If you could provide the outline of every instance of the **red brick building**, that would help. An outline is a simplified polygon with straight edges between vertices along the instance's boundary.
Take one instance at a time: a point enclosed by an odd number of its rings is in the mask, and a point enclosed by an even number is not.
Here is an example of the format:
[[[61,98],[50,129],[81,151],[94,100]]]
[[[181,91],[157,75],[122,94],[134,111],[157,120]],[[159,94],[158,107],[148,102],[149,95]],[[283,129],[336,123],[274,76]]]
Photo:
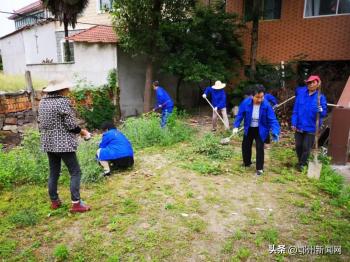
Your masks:
[[[262,18],[259,24],[259,42],[257,54],[258,61],[264,58],[269,62],[274,63],[280,63],[280,61],[288,61],[301,54],[306,56],[303,60],[310,61],[342,61],[346,60],[350,61],[350,0],[261,0],[262,6]],[[238,13],[243,17],[246,17],[252,9],[252,0],[226,0],[226,11]],[[248,22],[246,30],[243,35],[243,42],[245,50],[244,60],[245,64],[249,64],[250,50],[250,36],[251,22]]]

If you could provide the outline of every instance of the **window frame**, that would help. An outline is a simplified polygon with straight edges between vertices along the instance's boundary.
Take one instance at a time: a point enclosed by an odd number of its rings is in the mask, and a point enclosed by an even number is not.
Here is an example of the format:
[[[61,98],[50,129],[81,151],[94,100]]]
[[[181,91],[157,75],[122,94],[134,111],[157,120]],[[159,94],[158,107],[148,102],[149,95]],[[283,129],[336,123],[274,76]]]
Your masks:
[[[103,10],[101,7],[101,0],[97,0],[96,2],[97,6],[96,5],[97,11],[97,13],[100,14],[108,12],[107,10]],[[114,9],[113,8],[113,1],[115,0],[109,0],[111,3],[111,8],[110,10]]]
[[[261,2],[263,7],[261,11],[261,15],[260,16],[259,21],[270,21],[281,20],[282,18],[282,10],[283,0],[280,0],[280,14],[279,18],[274,18],[264,19],[264,5],[265,7],[264,1]],[[243,17],[245,22],[250,22],[253,20],[247,20],[246,17],[246,5],[247,1],[245,0],[242,2],[244,3],[243,8]]]
[[[75,63],[75,58],[74,45],[74,41],[70,40],[68,40],[70,45],[72,43],[73,54],[72,61],[67,61],[69,62],[64,61],[65,53],[64,53],[65,51],[64,46],[65,40],[66,42],[65,38],[62,38],[60,41],[61,57],[61,63]]]
[[[350,11],[349,13],[333,14],[324,15],[310,16],[305,16],[306,10],[306,5],[308,0],[304,0],[304,6],[303,15],[303,19],[308,19],[319,18],[328,17],[339,16],[350,15]],[[340,0],[337,0],[337,5],[336,12],[338,12],[339,8],[339,4]]]

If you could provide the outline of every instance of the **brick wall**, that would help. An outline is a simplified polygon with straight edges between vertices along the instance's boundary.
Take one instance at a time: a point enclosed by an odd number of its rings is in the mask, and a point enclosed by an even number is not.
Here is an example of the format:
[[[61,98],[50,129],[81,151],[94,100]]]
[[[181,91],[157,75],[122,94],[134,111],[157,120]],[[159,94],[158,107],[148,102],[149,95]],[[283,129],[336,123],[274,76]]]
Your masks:
[[[303,18],[304,6],[304,0],[282,0],[281,19],[265,21],[261,21],[259,27],[259,36],[258,59],[264,58],[273,63],[290,60],[295,56],[301,54],[308,55],[304,60],[313,61],[325,61],[350,60],[350,15],[345,15],[311,18]],[[250,48],[250,37],[251,23],[247,23],[247,29],[243,34],[243,42],[245,50],[244,58],[245,64],[249,64]],[[228,12],[235,12],[242,15],[243,11],[244,0],[227,0],[227,6],[226,8]]]
[[[30,93],[26,92],[21,92],[19,93],[7,93],[0,95],[0,114],[6,114],[14,112],[18,112],[28,110],[32,108],[32,104],[30,100]],[[36,96],[36,107],[38,104],[39,99],[40,101],[41,95],[42,94],[37,93]]]

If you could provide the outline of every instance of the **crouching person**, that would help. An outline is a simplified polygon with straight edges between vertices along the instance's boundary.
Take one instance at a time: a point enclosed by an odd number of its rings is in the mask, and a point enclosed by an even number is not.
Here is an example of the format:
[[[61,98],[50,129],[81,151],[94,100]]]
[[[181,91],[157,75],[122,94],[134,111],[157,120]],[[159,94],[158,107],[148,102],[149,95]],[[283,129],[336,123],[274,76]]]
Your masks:
[[[103,131],[103,135],[97,153],[97,159],[104,169],[103,176],[110,176],[111,174],[110,166],[113,166],[114,169],[125,169],[129,167],[133,166],[134,162],[132,145],[126,137],[121,132],[116,129],[115,125],[111,122],[106,122],[102,124],[101,128]]]

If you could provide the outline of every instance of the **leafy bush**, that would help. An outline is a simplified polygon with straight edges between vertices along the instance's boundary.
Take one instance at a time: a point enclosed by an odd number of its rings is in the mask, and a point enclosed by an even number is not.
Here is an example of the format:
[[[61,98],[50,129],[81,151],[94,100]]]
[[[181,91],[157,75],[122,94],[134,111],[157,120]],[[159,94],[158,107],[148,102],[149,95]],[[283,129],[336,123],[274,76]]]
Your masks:
[[[40,141],[39,132],[31,130],[26,133],[23,142],[23,146],[15,148],[10,151],[6,153],[2,151],[0,153],[0,188],[13,184],[36,183],[41,183],[47,181],[48,167],[48,161],[45,153],[40,150]]]
[[[233,156],[234,152],[231,147],[223,146],[220,143],[220,138],[216,137],[212,133],[208,133],[202,138],[198,140],[193,140],[194,152],[197,153],[207,156],[213,159],[215,159],[222,160],[231,158]]]
[[[112,121],[114,117],[115,107],[111,101],[110,87],[102,87],[85,86],[74,89],[71,95],[78,105],[77,110],[79,114],[86,122],[89,129],[95,129],[100,128],[101,124],[106,121]],[[92,100],[92,104],[90,106],[86,101],[84,102],[85,99],[89,98],[90,96]]]
[[[184,164],[180,166],[182,167],[199,172],[200,174],[219,175],[223,172],[222,171],[219,163],[210,161],[198,160],[197,160],[192,163],[188,164]]]
[[[184,123],[180,119],[182,116],[175,109],[168,119],[167,124],[165,128],[160,128],[160,122],[159,118],[157,114],[153,113],[148,116],[144,116],[139,118],[128,118],[125,123],[121,130],[130,140],[134,148],[142,148],[149,147],[155,145],[164,146],[168,146],[189,139],[193,131]]]
[[[67,246],[63,244],[60,244],[55,247],[54,252],[53,254],[55,258],[59,261],[64,261],[68,259],[69,253]]]
[[[323,163],[319,182],[318,183],[319,188],[332,196],[331,204],[338,206],[343,206],[350,211],[350,186],[345,184],[344,178],[335,171],[330,165],[330,159],[327,157],[321,157],[322,164]]]
[[[38,220],[38,216],[35,210],[31,209],[24,209],[11,216],[9,219],[11,222],[12,223],[19,227],[33,226],[37,224]]]

